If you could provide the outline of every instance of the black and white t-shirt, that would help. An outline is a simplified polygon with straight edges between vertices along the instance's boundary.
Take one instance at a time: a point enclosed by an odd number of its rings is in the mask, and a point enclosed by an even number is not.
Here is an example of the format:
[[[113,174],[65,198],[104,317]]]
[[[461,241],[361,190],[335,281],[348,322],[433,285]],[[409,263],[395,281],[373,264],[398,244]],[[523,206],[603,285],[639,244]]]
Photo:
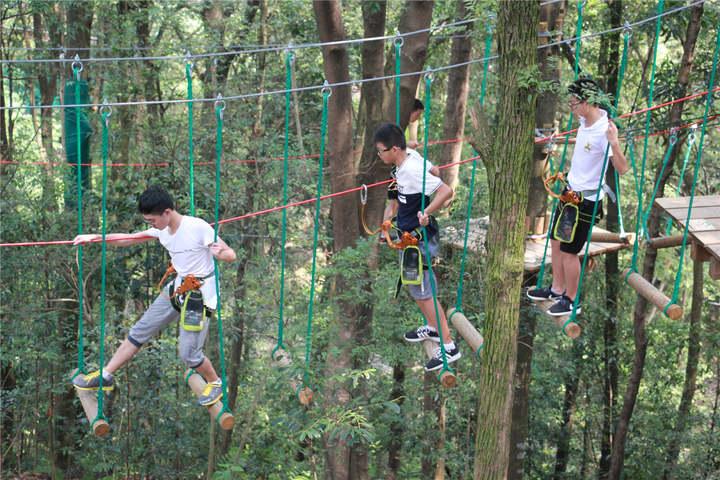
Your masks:
[[[421,209],[423,194],[423,175],[425,169],[425,207],[430,203],[430,196],[441,186],[442,180],[429,172],[432,167],[430,161],[426,162],[418,152],[412,149],[407,149],[407,158],[401,165],[394,170],[394,176],[397,187],[397,198],[399,205],[397,220],[398,228],[404,231],[411,231],[419,226],[417,214]]]

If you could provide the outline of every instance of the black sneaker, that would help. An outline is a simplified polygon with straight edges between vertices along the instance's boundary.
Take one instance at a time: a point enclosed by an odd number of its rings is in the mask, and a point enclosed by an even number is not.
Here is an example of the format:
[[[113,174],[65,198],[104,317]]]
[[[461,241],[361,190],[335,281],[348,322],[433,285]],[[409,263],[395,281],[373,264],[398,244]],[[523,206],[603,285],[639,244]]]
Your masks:
[[[97,391],[100,387],[100,371],[95,371],[88,374],[78,374],[72,381],[73,385],[80,390]],[[114,388],[114,379],[103,379],[102,391],[112,391]]]
[[[434,354],[432,359],[429,360],[425,366],[425,371],[429,372],[441,369],[443,366],[442,351],[440,347],[437,347]],[[445,352],[447,363],[452,363],[461,358],[461,354],[458,347],[457,348],[457,344],[453,350],[446,350]]]
[[[572,314],[573,306],[573,300],[564,295],[559,298],[557,302],[550,307],[546,312],[548,315],[555,316],[563,316]],[[578,303],[576,310],[576,315],[581,313],[582,311],[580,303]]]
[[[416,342],[421,342],[425,340],[429,340],[440,343],[439,334],[436,330],[431,329],[427,326],[421,326],[414,330],[409,331],[404,334],[404,339],[409,342],[415,343]]]
[[[563,296],[563,294],[557,294],[552,291],[551,287],[541,288],[531,289],[527,291],[527,297],[532,300],[535,301],[556,300]]]

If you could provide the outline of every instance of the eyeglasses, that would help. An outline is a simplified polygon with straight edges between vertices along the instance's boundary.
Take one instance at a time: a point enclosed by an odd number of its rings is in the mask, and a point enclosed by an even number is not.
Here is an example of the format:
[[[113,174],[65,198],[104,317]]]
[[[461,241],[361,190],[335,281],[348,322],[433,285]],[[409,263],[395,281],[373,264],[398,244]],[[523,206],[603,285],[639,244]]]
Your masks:
[[[571,99],[571,100],[568,101],[569,106],[572,108],[573,108],[583,103],[584,102],[580,100],[576,101],[575,101]]]
[[[393,149],[395,147],[390,147],[388,148],[382,149],[378,149],[377,153],[379,157],[381,154],[389,151]]]

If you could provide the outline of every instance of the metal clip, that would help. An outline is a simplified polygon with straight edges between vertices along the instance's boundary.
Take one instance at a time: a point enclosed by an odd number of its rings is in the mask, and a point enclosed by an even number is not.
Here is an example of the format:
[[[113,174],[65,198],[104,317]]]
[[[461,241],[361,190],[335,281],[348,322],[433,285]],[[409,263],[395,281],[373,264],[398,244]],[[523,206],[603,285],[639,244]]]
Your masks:
[[[323,95],[327,95],[327,99],[328,98],[332,95],[332,89],[330,86],[328,81],[326,80],[325,80],[322,87],[321,92]]]
[[[109,118],[112,114],[112,108],[108,103],[106,98],[103,99],[103,104],[101,105],[99,109],[99,113],[100,113],[105,122],[105,127],[109,126]]]
[[[397,33],[393,40],[393,44],[397,47],[402,47],[404,44],[404,37],[403,37],[399,35],[401,34]]]
[[[226,107],[225,99],[224,101],[222,94],[218,93],[218,94],[214,103],[216,110],[220,109],[219,110],[219,114],[221,120],[224,118],[224,111]]]
[[[367,202],[368,189],[367,185],[363,184],[362,184],[360,192],[360,196],[361,204],[366,206]]]
[[[76,75],[79,80],[79,75],[80,73],[83,69],[83,64],[80,60],[79,54],[76,54],[73,61],[71,65],[73,71]]]

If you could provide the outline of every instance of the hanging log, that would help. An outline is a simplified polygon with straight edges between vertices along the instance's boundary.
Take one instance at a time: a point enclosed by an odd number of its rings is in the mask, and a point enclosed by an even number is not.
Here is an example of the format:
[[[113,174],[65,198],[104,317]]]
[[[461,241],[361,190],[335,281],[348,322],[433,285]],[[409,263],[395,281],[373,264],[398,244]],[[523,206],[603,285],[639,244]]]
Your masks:
[[[442,386],[448,388],[452,388],[456,386],[457,380],[455,374],[449,371],[443,371],[440,377],[440,379]],[[438,348],[438,344],[432,341],[427,340],[423,342],[423,347],[426,354],[428,360],[433,359],[436,348]]]
[[[218,423],[223,430],[231,430],[234,425],[234,416],[229,412],[220,413],[223,409],[223,403],[219,401],[207,407],[207,409],[211,418],[217,420]],[[192,370],[186,371],[186,382],[190,387],[197,397],[200,397],[207,383],[201,375]]]
[[[307,386],[301,388],[302,382],[296,378],[290,378],[290,386],[294,394],[296,394],[301,404],[306,407],[312,403],[313,391]],[[283,349],[279,349],[272,354],[272,359],[273,365],[277,368],[283,369],[288,368],[293,363],[290,354]]]
[[[107,421],[103,419],[96,419],[98,412],[98,406],[97,391],[85,390],[76,389],[75,389],[82,405],[86,416],[92,428],[95,435],[99,437],[103,437],[109,433],[110,427]]]
[[[604,243],[612,243],[629,244],[634,242],[635,233],[629,233],[622,235],[618,233],[593,229],[591,240],[591,242]]]
[[[675,235],[669,236],[657,237],[653,238],[648,241],[648,245],[653,249],[657,249],[680,246],[682,243],[683,235]]]
[[[471,348],[476,355],[484,344],[484,340],[481,334],[476,330],[463,313],[453,307],[447,310],[447,317],[451,322],[454,327]]]
[[[554,316],[547,314],[547,311],[555,302],[551,300],[534,302],[546,315],[554,320],[557,326],[561,328],[566,335],[574,340],[578,338],[582,333],[582,329],[579,324],[575,322],[571,322],[566,325],[565,324],[570,317],[570,315],[558,316]]]
[[[674,304],[670,304],[670,299],[653,285],[639,274],[635,272],[629,273],[631,269],[627,268],[623,272],[623,277],[630,286],[644,298],[666,314],[670,318],[674,320],[680,319],[683,314],[683,309],[680,305]]]

